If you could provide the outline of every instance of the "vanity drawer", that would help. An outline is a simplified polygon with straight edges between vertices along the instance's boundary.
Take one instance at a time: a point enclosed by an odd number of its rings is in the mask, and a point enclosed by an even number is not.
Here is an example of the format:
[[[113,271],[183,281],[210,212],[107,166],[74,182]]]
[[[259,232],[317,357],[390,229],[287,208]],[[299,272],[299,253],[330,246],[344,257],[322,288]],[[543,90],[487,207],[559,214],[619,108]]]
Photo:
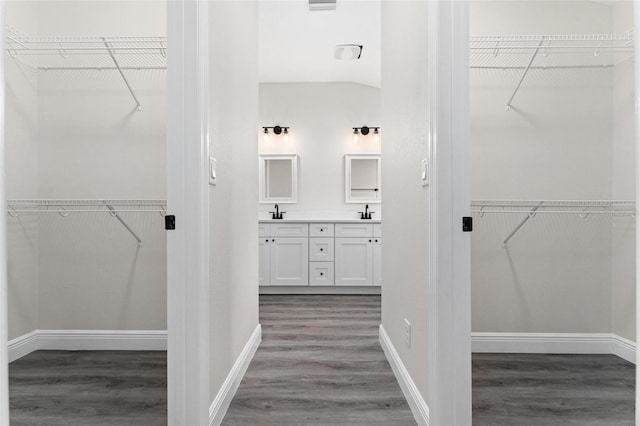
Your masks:
[[[309,225],[309,237],[334,237],[334,225],[325,223],[314,223]]]
[[[259,223],[259,237],[266,237],[270,236],[270,224],[264,223]]]
[[[346,224],[335,224],[335,237],[373,237],[373,224],[351,223]]]
[[[334,286],[334,262],[309,262],[309,285],[327,285]]]
[[[373,236],[378,238],[382,237],[382,224],[373,224]]]
[[[330,262],[334,261],[334,238],[309,238],[309,261],[326,261]]]
[[[308,224],[284,223],[270,223],[271,231],[271,237],[308,237]]]

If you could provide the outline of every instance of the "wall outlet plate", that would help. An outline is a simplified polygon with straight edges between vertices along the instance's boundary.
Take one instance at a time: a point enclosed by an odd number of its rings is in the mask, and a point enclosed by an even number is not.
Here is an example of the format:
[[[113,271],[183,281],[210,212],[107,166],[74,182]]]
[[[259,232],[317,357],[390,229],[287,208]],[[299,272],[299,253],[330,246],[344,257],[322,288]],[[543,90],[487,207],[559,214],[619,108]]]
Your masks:
[[[216,186],[217,182],[217,161],[214,157],[210,156],[209,159],[209,164],[210,168],[209,173],[209,184],[213,186]]]
[[[429,176],[428,159],[423,159],[421,162],[421,178],[422,186],[425,187],[429,185]]]

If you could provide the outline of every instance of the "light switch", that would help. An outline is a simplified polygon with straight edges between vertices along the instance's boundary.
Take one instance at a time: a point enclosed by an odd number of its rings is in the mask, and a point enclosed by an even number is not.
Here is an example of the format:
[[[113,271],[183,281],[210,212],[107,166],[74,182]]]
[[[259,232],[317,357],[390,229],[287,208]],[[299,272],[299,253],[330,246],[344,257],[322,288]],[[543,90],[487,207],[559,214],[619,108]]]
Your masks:
[[[213,186],[215,186],[217,182],[217,160],[211,156],[210,157],[210,167],[209,184]]]
[[[421,174],[422,186],[428,186],[429,184],[429,179],[428,160],[424,158],[421,162]]]

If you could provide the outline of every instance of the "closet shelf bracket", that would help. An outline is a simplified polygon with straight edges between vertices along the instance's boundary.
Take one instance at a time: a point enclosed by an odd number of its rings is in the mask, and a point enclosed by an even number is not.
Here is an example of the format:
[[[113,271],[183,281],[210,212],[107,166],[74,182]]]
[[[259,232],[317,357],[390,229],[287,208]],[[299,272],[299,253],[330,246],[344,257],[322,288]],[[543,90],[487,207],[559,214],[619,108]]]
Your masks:
[[[118,213],[114,208],[112,205],[105,203],[106,207],[110,210],[112,216],[116,218],[132,235],[137,241],[139,247],[142,247],[142,241],[140,238],[131,228]]]
[[[506,249],[509,241],[529,220],[535,217],[536,213],[537,210],[541,207],[543,203],[542,202],[537,205],[538,206],[533,207],[527,215],[516,227],[503,241],[502,247]]]
[[[112,47],[106,39],[102,39],[104,40],[104,44],[114,64],[125,83],[131,95],[136,103],[136,111],[142,111],[142,107],[140,102],[132,88],[121,67],[115,55],[114,49]]]
[[[543,36],[534,52],[529,61],[513,93],[507,103],[505,110],[510,112],[512,103],[523,82],[529,71],[534,61],[547,38]]]

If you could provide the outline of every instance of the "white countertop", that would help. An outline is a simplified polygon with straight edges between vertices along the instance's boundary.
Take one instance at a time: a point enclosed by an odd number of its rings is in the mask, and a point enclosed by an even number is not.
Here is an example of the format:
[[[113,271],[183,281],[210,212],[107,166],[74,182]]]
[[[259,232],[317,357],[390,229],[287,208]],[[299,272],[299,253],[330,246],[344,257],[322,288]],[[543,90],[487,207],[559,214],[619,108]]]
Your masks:
[[[372,219],[360,219],[360,214],[356,212],[326,211],[292,211],[288,212],[286,208],[280,210],[287,212],[283,215],[283,219],[272,219],[271,213],[263,212],[259,212],[259,222],[267,223],[272,222],[284,223],[288,222],[293,223],[320,223],[329,222],[352,223],[381,223],[381,215],[377,213],[372,214]]]

